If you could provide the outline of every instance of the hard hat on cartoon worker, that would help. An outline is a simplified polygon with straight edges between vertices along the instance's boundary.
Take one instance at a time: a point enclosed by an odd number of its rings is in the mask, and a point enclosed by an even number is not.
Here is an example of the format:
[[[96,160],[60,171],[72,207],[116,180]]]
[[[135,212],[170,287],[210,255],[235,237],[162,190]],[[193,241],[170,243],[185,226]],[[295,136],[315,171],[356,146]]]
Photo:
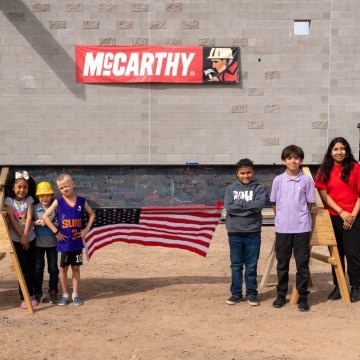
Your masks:
[[[207,58],[212,60],[213,59],[233,59],[233,55],[232,50],[231,48],[212,48],[208,57]]]

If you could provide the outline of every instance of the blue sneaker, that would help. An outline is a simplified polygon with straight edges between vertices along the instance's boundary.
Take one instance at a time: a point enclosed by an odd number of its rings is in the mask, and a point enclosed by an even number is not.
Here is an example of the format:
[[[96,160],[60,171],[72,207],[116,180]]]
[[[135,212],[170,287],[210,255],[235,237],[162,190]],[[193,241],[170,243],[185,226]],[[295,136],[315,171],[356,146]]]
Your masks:
[[[58,303],[59,306],[64,306],[68,304],[68,298],[64,297],[61,297]]]
[[[84,303],[79,296],[75,296],[73,299],[74,306],[75,305],[83,305]]]

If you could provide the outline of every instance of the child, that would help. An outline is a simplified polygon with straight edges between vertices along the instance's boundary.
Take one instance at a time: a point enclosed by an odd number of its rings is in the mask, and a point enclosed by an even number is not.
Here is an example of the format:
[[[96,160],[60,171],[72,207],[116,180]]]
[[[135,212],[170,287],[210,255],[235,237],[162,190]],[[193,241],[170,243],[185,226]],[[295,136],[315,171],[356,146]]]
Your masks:
[[[315,192],[313,180],[308,176],[302,173],[300,167],[304,158],[304,153],[302,149],[295,145],[289,145],[283,149],[281,156],[282,162],[286,167],[286,171],[274,179],[270,197],[275,214],[275,231],[276,235],[275,250],[277,261],[277,274],[278,278],[277,293],[277,297],[273,303],[274,308],[280,308],[284,306],[288,289],[289,269],[289,263],[293,250],[296,264],[296,288],[299,294],[298,309],[301,311],[308,311],[310,308],[308,304],[308,291],[307,289],[309,276],[310,242],[310,234],[312,227],[312,223],[310,211],[312,206],[315,202]]]
[[[35,249],[35,234],[32,225],[33,200],[32,196],[35,192],[35,182],[26,171],[17,171],[10,176],[5,191],[6,197],[4,203],[9,220],[9,225],[10,233],[17,256],[31,300],[32,306],[37,306],[38,302],[34,295],[34,271]],[[27,308],[21,289],[19,285],[19,292],[21,301],[20,305],[23,310]]]
[[[232,281],[230,289],[232,295],[227,301],[228,305],[233,305],[241,301],[242,297],[243,271],[245,266],[245,274],[246,296],[249,304],[253,306],[259,305],[257,286],[257,264],[260,252],[262,216],[261,211],[265,205],[266,201],[266,195],[264,187],[257,182],[253,177],[255,173],[253,162],[246,158],[240,160],[236,166],[236,176],[239,179],[227,187],[224,200],[224,204],[226,211],[226,227],[228,232],[230,251],[230,257],[232,273]]]
[[[49,287],[50,303],[54,304],[58,302],[58,276],[59,272],[57,262],[57,239],[53,233],[45,224],[42,218],[45,212],[52,203],[54,192],[50,183],[46,182],[40,182],[37,186],[36,195],[40,201],[34,207],[33,223],[36,235],[35,266],[35,295],[39,302],[43,302],[46,298],[42,290],[43,280],[43,276],[45,264],[44,257],[46,253],[48,267],[49,279]],[[54,212],[48,216],[53,224],[56,220],[56,213]]]
[[[78,292],[80,279],[80,267],[82,264],[82,259],[83,239],[89,231],[95,219],[95,213],[83,197],[78,197],[74,192],[74,181],[69,174],[63,173],[58,176],[56,183],[62,196],[56,199],[46,211],[43,217],[44,222],[51,230],[58,240],[57,249],[60,253],[60,280],[62,288],[62,296],[57,305],[63,306],[68,304],[69,299],[67,283],[67,273],[69,265],[71,265],[72,271],[72,283],[73,287],[72,300],[75,305],[83,305],[83,302],[79,296]],[[57,209],[58,228],[50,221],[50,215]],[[84,228],[83,219],[84,209],[89,216],[88,225]]]

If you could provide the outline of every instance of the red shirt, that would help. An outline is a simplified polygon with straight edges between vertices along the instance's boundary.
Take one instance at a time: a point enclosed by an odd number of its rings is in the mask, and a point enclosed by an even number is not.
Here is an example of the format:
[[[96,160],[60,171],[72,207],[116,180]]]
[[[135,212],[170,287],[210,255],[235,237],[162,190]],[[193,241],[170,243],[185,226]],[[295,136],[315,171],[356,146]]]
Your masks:
[[[350,172],[348,183],[346,183],[341,179],[341,175],[343,166],[334,165],[331,170],[329,179],[328,183],[325,184],[322,177],[320,176],[319,171],[315,179],[315,185],[317,189],[322,190],[326,190],[328,194],[335,202],[338,205],[344,210],[351,213],[360,194],[360,166],[358,163],[354,163],[354,167]],[[335,211],[324,204],[324,207],[329,210],[330,215],[338,215]]]

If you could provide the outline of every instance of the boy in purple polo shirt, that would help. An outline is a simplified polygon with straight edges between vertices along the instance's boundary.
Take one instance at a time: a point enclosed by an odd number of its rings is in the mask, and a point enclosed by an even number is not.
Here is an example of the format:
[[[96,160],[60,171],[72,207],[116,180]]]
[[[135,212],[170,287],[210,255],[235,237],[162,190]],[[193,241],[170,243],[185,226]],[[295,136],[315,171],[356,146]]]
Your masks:
[[[288,289],[289,269],[289,264],[293,250],[296,264],[296,288],[299,294],[298,308],[301,312],[310,310],[308,303],[308,291],[307,289],[309,276],[310,242],[310,236],[312,225],[310,210],[315,201],[315,192],[313,180],[308,176],[302,173],[300,167],[304,158],[304,153],[302,149],[295,145],[289,145],[282,150],[281,157],[282,162],[286,167],[286,171],[274,179],[270,197],[275,214],[275,231],[276,235],[275,250],[277,261],[277,274],[278,278],[277,293],[277,297],[273,303],[274,308],[280,308],[284,306]]]

